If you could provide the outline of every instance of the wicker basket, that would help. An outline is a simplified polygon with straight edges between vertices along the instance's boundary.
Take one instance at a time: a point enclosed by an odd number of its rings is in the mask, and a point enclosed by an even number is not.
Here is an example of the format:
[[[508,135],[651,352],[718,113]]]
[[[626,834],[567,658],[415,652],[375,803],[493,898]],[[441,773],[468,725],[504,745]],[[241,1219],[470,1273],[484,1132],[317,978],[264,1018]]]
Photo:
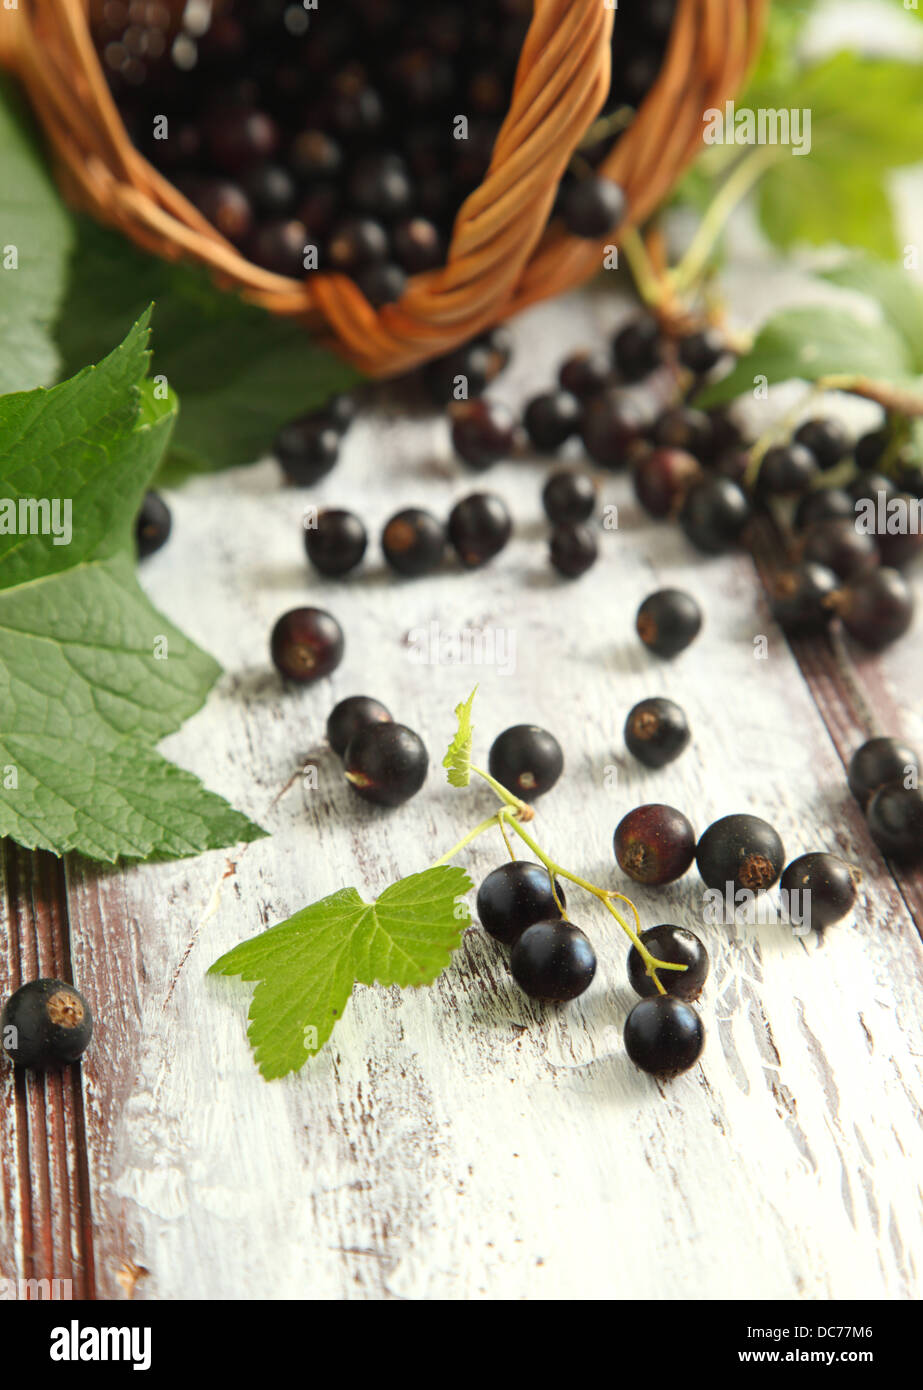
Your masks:
[[[53,148],[62,187],[70,200],[157,255],[192,260],[209,268],[222,286],[233,288],[277,314],[297,317],[371,376],[394,374],[447,350],[529,304],[576,285],[600,268],[600,245],[570,237],[557,224],[547,225],[558,184],[575,148],[605,101],[609,86],[613,10],[600,0],[538,0],[520,58],[510,107],[501,128],[486,177],[458,210],[445,267],[413,277],[400,301],[375,310],[349,277],[318,272],[299,282],[270,273],[247,261],[131,144],[111,95],[88,30],[86,0],[21,0],[18,10],[0,10],[0,58],[18,72]],[[655,85],[632,124],[600,166],[625,189],[630,210],[627,226],[647,218],[700,147],[703,111],[736,94],[759,42],[767,0],[680,0],[666,57]]]

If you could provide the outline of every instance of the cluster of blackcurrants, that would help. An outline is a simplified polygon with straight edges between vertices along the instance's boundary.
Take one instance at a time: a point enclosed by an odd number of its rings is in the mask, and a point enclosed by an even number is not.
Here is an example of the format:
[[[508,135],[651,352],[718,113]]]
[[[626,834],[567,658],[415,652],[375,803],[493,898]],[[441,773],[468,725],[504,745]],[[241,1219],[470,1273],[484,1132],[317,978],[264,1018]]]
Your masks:
[[[541,864],[515,860],[493,870],[481,883],[477,897],[477,913],[483,929],[510,951],[509,964],[513,979],[529,997],[555,1002],[571,1001],[586,990],[596,974],[597,960],[593,946],[583,930],[566,918],[566,898],[560,883]],[[666,1077],[689,1069],[700,1056],[705,1040],[704,1025],[690,1001],[698,997],[708,972],[708,954],[700,938],[682,928],[666,924],[645,930],[640,939],[655,957],[687,966],[683,972],[661,971],[670,993],[661,996],[634,945],[628,955],[628,978],[642,1000],[629,1012],[624,1031],[626,1049],[633,1062],[650,1073]]]
[[[36,1070],[52,1069],[78,1060],[89,1044],[93,1030],[92,1014],[88,1003],[72,984],[54,978],[42,978],[22,984],[7,1000],[0,1014],[0,1044],[9,1060],[16,1064]]]
[[[487,173],[502,120],[507,113],[519,56],[532,15],[532,0],[446,0],[422,7],[414,0],[348,0],[312,9],[291,0],[229,0],[210,14],[205,6],[188,6],[178,31],[160,0],[93,0],[90,23],[104,71],[132,140],[220,232],[252,261],[273,273],[300,278],[314,270],[348,274],[375,307],[398,300],[410,277],[443,265],[456,211]],[[616,228],[626,211],[623,191],[595,169],[629,123],[660,70],[676,0],[619,6],[611,90],[603,112],[560,185],[553,212],[573,235],[599,240]]]
[[[481,567],[502,550],[512,534],[512,519],[504,501],[496,494],[478,491],[457,501],[445,524],[428,510],[415,507],[403,508],[389,519],[382,530],[380,547],[390,569],[405,577],[419,577],[435,573],[443,567],[450,544],[463,569]],[[368,536],[362,520],[353,512],[339,507],[320,510],[305,527],[305,546],[308,558],[315,569],[326,577],[341,577],[358,567],[367,552]]]

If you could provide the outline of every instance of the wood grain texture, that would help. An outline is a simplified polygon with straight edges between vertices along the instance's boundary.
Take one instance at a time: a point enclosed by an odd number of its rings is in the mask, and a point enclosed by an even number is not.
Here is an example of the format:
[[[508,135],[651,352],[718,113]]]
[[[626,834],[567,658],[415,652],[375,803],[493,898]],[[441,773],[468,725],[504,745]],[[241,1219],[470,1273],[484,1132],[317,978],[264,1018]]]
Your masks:
[[[91,1298],[96,1294],[92,1253],[92,1221],[80,1066],[40,1076],[5,1066],[0,1073],[0,1152],[2,1156],[2,1225],[0,1229],[0,1276],[7,1279],[60,1281],[64,1297]],[[30,854],[7,841],[2,844],[2,890],[0,894],[0,992],[4,999],[25,981],[41,976],[71,979],[71,969],[63,865],[49,854]],[[23,1296],[41,1296],[41,1289],[26,1289]]]
[[[907,902],[872,844],[846,788],[842,756],[859,729],[821,713],[788,646],[769,620],[747,555],[709,562],[693,555],[675,528],[653,527],[638,513],[625,478],[603,478],[604,500],[619,506],[619,530],[603,534],[600,565],[575,585],[551,577],[544,552],[540,464],[500,465],[486,480],[463,475],[450,457],[443,423],[379,392],[380,408],[354,426],[340,468],[309,494],[282,487],[272,464],[194,483],[174,496],[175,535],[143,572],[152,599],[221,660],[226,672],[207,708],[163,748],[273,832],[270,841],[184,863],[101,873],[77,863],[67,869],[74,975],[96,1010],[97,1040],[83,1071],[99,1295],[159,1298],[909,1297],[920,1295],[923,951]],[[566,777],[538,808],[534,832],[561,862],[605,885],[622,886],[610,844],[619,817],[642,800],[665,800],[688,811],[698,829],[725,812],[751,809],[777,823],[790,854],[827,847],[859,863],[866,877],[854,923],[802,941],[781,925],[703,927],[701,886],[695,874],[663,891],[634,894],[646,924],[672,919],[706,935],[713,966],[701,1007],[710,1036],[701,1067],[662,1087],[626,1062],[620,1032],[630,1004],[623,937],[595,911],[573,910],[597,943],[601,969],[589,993],[565,1009],[534,1005],[511,985],[501,951],[472,928],[446,975],[428,991],[358,989],[329,1046],[296,1077],[266,1085],[254,1070],[244,1034],[249,987],[203,973],[232,944],[349,882],[369,896],[436,857],[492,805],[488,793],[450,790],[437,763],[452,731],[451,708],[478,680],[476,748],[509,724],[531,719],[555,731],[566,750]],[[363,573],[347,583],[320,582],[306,571],[299,528],[306,503],[355,505],[376,534],[391,511],[414,502],[444,515],[458,496],[485,484],[507,498],[518,522],[514,542],[488,570],[403,584],[383,572],[375,546]],[[333,701],[358,691],[377,695],[427,740],[433,764],[425,791],[396,813],[374,811],[349,792],[321,737]],[[626,307],[600,294],[534,310],[514,325],[520,350],[499,394],[513,403],[545,384],[566,349],[594,340]],[[347,631],[347,656],[333,678],[308,691],[286,691],[267,667],[267,635],[279,612],[304,601],[330,607]],[[653,661],[633,636],[634,611],[646,592],[676,582],[701,596],[708,620],[700,640],[674,663]],[[693,747],[671,768],[649,773],[626,757],[620,730],[632,703],[654,693],[679,699],[694,729]],[[923,666],[918,630],[863,677],[910,737],[923,742],[918,702]],[[416,662],[415,629],[453,634],[474,626],[515,639],[515,670]],[[503,857],[502,844],[479,841],[465,861],[476,882]],[[768,636],[768,660],[755,659],[754,636]],[[317,765],[316,791],[298,772]]]

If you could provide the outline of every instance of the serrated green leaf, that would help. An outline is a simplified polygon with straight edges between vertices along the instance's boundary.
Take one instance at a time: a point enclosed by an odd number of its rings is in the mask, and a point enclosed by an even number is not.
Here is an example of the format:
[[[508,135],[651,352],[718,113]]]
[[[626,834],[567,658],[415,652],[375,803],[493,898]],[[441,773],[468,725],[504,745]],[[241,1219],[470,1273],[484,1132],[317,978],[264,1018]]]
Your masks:
[[[263,835],[262,830],[153,751],[153,745],[201,706],[220,669],[148,602],[133,573],[134,520],[144,492],[170,437],[176,402],[141,390],[148,362],[146,314],[105,361],[56,387],[0,397],[0,470],[4,533],[0,534],[0,764],[4,771],[0,800],[0,831],[28,847],[63,853],[72,849],[101,860],[182,856]]]
[[[866,256],[855,256],[842,265],[821,273],[823,278],[840,287],[857,291],[876,301],[885,318],[900,335],[906,346],[913,371],[923,372],[923,285],[919,277],[899,264],[877,260]]]
[[[431,983],[446,967],[470,919],[466,905],[457,901],[473,885],[465,872],[457,866],[438,866],[391,884],[373,904],[365,902],[354,887],[343,889],[305,908],[283,922],[238,945],[213,963],[208,973],[237,976],[257,983],[250,1006],[248,1035],[259,1070],[269,1080],[299,1069],[327,1040],[345,1008],[355,984],[413,987]]]
[[[144,305],[156,301],[153,372],[165,376],[182,401],[172,449],[158,481],[175,484],[190,474],[253,462],[269,453],[276,430],[290,418],[323,404],[331,394],[352,387],[361,377],[352,367],[315,344],[300,323],[275,317],[231,293],[219,291],[203,270],[147,256],[117,234],[79,218],[71,282],[57,333],[66,372],[74,372],[99,356],[120,338]]]
[[[769,384],[795,379],[811,381],[830,375],[851,374],[886,380],[902,380],[912,375],[909,353],[900,335],[887,323],[866,323],[850,312],[838,307],[813,306],[783,310],[765,323],[760,330],[750,352],[740,357],[729,375],[706,388],[696,399],[697,406],[708,407],[725,403],[753,390],[756,378],[763,378]]]
[[[861,246],[883,257],[895,254],[897,248],[894,215],[887,186],[889,170],[918,162],[923,150],[923,64],[865,57],[852,52],[841,52],[782,81],[776,72],[753,84],[739,105],[770,109],[780,107],[811,111],[811,153],[783,158],[766,171],[759,186],[758,201],[762,228],[777,246],[845,244]]]
[[[72,220],[63,207],[21,96],[9,77],[0,77],[0,294],[0,393],[29,389],[55,380],[60,359],[51,334],[65,289],[73,233]]]
[[[443,765],[448,771],[447,779],[451,786],[461,788],[470,784],[470,767],[473,732],[471,717],[473,702],[478,689],[476,685],[467,700],[456,706],[454,712],[458,722],[458,728],[443,760]]]

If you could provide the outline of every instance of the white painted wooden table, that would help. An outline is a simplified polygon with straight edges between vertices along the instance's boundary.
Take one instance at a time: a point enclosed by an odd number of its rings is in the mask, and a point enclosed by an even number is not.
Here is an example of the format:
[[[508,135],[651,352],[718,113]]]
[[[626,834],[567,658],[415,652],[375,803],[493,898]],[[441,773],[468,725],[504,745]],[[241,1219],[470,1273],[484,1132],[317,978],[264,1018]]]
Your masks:
[[[153,601],[222,662],[226,672],[205,709],[163,748],[273,832],[270,840],[191,861],[108,872],[67,864],[73,973],[95,1008],[98,1034],[82,1070],[95,1281],[101,1297],[188,1298],[907,1298],[920,1295],[923,947],[907,906],[869,839],[820,711],[784,640],[768,619],[748,556],[703,561],[677,532],[641,517],[625,478],[605,476],[603,500],[619,504],[620,530],[602,534],[600,563],[576,584],[552,578],[545,555],[540,463],[507,464],[475,479],[450,458],[444,420],[382,406],[355,424],[338,469],[309,493],[283,487],[274,463],[196,481],[172,495],[174,537],[142,570]],[[486,791],[449,789],[439,762],[452,730],[451,708],[478,681],[475,746],[482,760],[494,735],[513,722],[534,721],[555,731],[566,752],[565,777],[539,805],[533,831],[561,862],[605,885],[627,887],[611,855],[614,825],[636,803],[660,799],[685,809],[699,829],[724,812],[752,810],[777,824],[790,854],[829,848],[861,864],[866,879],[854,923],[802,940],[782,926],[703,928],[699,878],[634,895],[646,925],[670,919],[705,934],[713,963],[701,1006],[709,1037],[701,1066],[661,1086],[626,1061],[620,1031],[633,997],[625,978],[626,940],[604,913],[570,904],[598,947],[600,970],[588,994],[566,1008],[542,1008],[512,986],[500,949],[474,927],[437,987],[411,992],[359,987],[329,1045],[297,1075],[268,1085],[256,1073],[245,1037],[248,985],[204,976],[208,964],[235,943],[346,883],[368,896],[435,859],[493,804]],[[307,573],[300,522],[307,503],[357,506],[374,533],[399,505],[421,504],[443,515],[461,494],[485,485],[504,495],[517,518],[515,540],[487,570],[403,583],[384,571],[376,543],[361,574],[345,582],[323,582]],[[392,813],[374,810],[350,793],[322,736],[332,703],[358,691],[376,695],[427,741],[431,773],[419,797]],[[496,395],[513,403],[550,381],[555,363],[627,311],[612,295],[589,293],[533,311],[513,326],[519,350]],[[282,610],[308,601],[332,609],[346,630],[346,657],[333,678],[302,692],[284,689],[267,664],[267,633]],[[632,632],[637,603],[659,585],[680,583],[702,598],[707,623],[699,641],[672,664],[650,658]],[[680,700],[693,726],[693,746],[671,767],[650,773],[625,755],[620,730],[632,703],[658,693]],[[515,640],[515,671],[414,663],[407,633],[436,622],[443,632],[489,627]],[[876,664],[873,685],[909,739],[923,745],[921,626]],[[501,841],[481,839],[464,859],[475,882],[504,858]],[[8,1252],[18,1247],[15,1180],[6,1190]],[[769,660],[754,660],[753,635],[769,636]],[[292,776],[316,761],[316,791]]]

